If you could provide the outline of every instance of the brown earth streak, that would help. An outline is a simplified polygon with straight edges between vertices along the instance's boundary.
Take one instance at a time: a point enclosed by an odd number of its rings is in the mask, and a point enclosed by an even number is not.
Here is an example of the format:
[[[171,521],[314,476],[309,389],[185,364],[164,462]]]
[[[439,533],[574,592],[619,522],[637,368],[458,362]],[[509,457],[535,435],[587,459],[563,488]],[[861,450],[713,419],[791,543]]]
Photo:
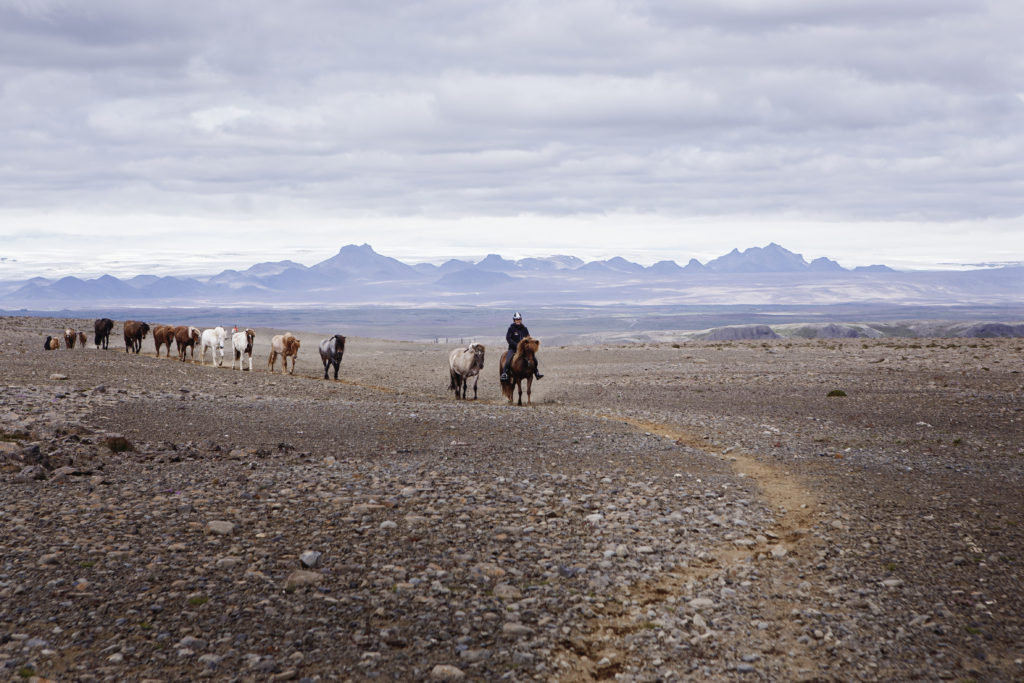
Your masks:
[[[66,328],[88,329],[90,320],[0,317],[0,669],[16,680],[37,675],[60,680],[409,680],[463,676],[473,680],[1021,680],[1024,591],[1021,587],[1024,341],[1011,339],[902,339],[610,345],[545,348],[532,408],[507,407],[491,364],[484,369],[479,401],[454,401],[448,391],[447,346],[349,338],[339,381],[323,380],[316,342],[342,329],[303,334],[295,377],[211,367],[88,347],[65,355],[44,352],[41,340]],[[254,367],[267,357],[273,330],[259,329]]]

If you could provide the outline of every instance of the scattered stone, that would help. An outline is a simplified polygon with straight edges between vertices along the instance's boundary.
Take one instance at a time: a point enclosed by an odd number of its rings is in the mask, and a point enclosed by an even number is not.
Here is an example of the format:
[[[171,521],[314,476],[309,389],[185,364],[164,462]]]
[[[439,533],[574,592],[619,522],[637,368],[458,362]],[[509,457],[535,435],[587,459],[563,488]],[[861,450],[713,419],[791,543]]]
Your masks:
[[[433,667],[430,673],[431,680],[442,681],[456,681],[461,680],[465,677],[465,673],[457,667],[450,665],[446,665],[438,664]]]
[[[285,581],[285,590],[292,590],[303,587],[319,585],[323,579],[323,575],[318,572],[303,570],[295,570],[289,574]]]
[[[322,555],[320,551],[307,550],[300,555],[300,561],[302,565],[308,568],[315,568],[319,566]]]
[[[223,535],[229,535],[233,533],[236,527],[235,524],[229,521],[214,520],[207,523],[205,528],[206,534]]]

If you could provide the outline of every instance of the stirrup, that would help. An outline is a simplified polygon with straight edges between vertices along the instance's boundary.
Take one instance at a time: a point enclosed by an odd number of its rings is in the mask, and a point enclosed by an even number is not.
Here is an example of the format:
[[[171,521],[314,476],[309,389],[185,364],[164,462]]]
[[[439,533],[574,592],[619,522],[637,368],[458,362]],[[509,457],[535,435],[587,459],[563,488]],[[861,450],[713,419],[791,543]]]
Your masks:
[[[503,372],[500,376],[500,381],[508,381],[508,374]]]

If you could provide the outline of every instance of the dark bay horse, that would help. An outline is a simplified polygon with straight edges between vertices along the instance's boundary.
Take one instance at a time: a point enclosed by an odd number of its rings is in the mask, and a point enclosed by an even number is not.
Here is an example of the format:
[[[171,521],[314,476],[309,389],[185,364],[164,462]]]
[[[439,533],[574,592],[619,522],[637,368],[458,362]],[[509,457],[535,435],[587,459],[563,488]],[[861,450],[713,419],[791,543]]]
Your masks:
[[[501,381],[502,394],[508,399],[509,404],[512,404],[514,390],[518,387],[518,405],[522,407],[522,382],[525,378],[527,385],[527,405],[530,405],[533,376],[537,367],[535,355],[541,342],[533,337],[526,337],[519,342],[513,357],[507,381]],[[502,354],[498,368],[499,374],[504,366],[508,351]]]
[[[130,320],[124,322],[123,329],[123,333],[126,353],[132,351],[137,354],[141,351],[142,340],[146,337],[150,330],[149,324],[142,322]]]
[[[110,333],[114,326],[114,321],[108,318],[101,318],[94,321],[94,326],[95,336],[94,340],[96,348],[108,349]]]

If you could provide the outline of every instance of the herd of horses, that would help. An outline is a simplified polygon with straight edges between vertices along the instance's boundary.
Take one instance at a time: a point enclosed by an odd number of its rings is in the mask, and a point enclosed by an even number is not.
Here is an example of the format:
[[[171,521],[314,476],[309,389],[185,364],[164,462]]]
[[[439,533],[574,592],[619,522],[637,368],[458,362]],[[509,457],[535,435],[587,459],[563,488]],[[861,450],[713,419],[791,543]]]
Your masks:
[[[252,372],[255,332],[251,329],[235,330],[229,335],[222,326],[201,330],[193,326],[151,325],[145,322],[129,320],[122,323],[126,353],[140,354],[143,341],[151,332],[158,358],[166,345],[166,358],[170,357],[172,341],[175,346],[178,359],[183,363],[187,357],[194,363],[196,346],[200,351],[199,365],[205,365],[206,351],[210,350],[211,364],[222,368],[226,344],[230,341],[233,356],[231,370],[237,361],[239,370],[243,370],[243,362],[248,359],[248,369]],[[531,336],[520,341],[513,355],[507,380],[501,380],[502,395],[512,404],[514,393],[518,388],[518,405],[522,405],[522,382],[526,381],[527,405],[530,405],[533,376],[537,368],[536,355],[540,342]],[[449,355],[450,387],[457,399],[466,399],[469,381],[473,380],[473,399],[477,399],[477,381],[484,364],[485,346],[474,342],[467,347],[454,349]],[[295,364],[301,343],[291,332],[273,336],[267,365],[271,374],[275,371],[277,359],[281,359],[282,373],[294,374]],[[321,341],[318,349],[324,369],[324,379],[329,379],[329,370],[333,368],[334,380],[338,380],[339,368],[344,354],[346,338],[339,333]],[[94,321],[94,346],[106,350],[115,322],[108,318],[100,318]],[[63,332],[64,348],[85,347],[88,339],[85,333],[68,328]],[[46,336],[44,350],[60,349],[60,337]],[[501,355],[498,368],[500,373],[510,350]],[[288,358],[292,361],[289,371]]]

